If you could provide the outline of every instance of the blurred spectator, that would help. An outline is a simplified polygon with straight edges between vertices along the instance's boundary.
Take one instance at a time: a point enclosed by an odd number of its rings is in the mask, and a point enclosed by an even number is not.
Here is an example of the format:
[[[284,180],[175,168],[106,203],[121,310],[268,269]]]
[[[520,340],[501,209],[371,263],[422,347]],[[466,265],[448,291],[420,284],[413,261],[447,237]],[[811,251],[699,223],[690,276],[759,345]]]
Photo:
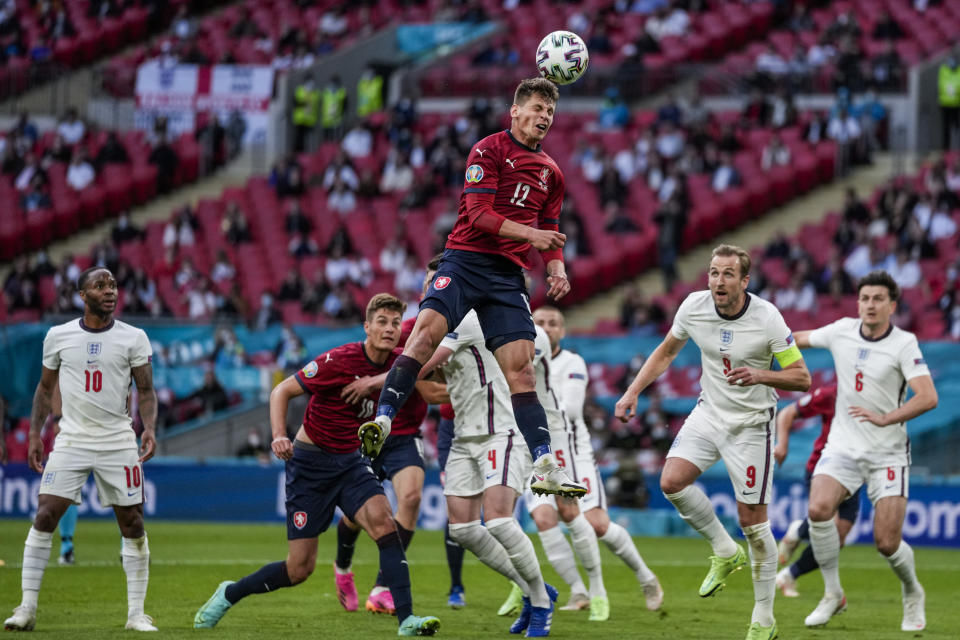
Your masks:
[[[230,261],[226,253],[223,249],[219,249],[216,256],[216,260],[211,270],[210,276],[212,281],[217,284],[221,282],[232,280],[236,274],[236,269]]]
[[[237,203],[232,201],[228,203],[226,211],[221,224],[221,228],[227,241],[234,246],[251,241],[251,235],[248,223],[246,217],[239,207]]]
[[[742,119],[744,123],[756,126],[764,126],[769,122],[770,116],[770,106],[761,89],[753,89],[742,111]],[[721,150],[726,151],[735,151],[739,150],[739,140],[736,149],[726,148],[724,141],[726,137],[721,137],[720,146]],[[724,134],[733,132],[732,125],[726,125],[730,127]]]
[[[293,257],[298,259],[300,258],[312,256],[317,254],[319,249],[315,241],[310,236],[300,233],[293,233],[288,244],[288,253]]]
[[[851,187],[846,190],[843,213],[844,220],[858,224],[866,225],[870,220],[870,213],[867,207],[859,197],[855,188]]]
[[[27,153],[22,168],[18,173],[14,183],[15,188],[19,191],[26,191],[30,189],[35,177],[39,177],[42,183],[46,183],[47,176],[36,156],[32,153]]]
[[[624,202],[627,194],[627,188],[621,179],[619,173],[613,164],[612,159],[608,156],[604,157],[603,169],[598,183],[600,204],[605,207],[609,204],[613,203],[618,205]]]
[[[338,179],[334,184],[328,195],[327,202],[327,206],[331,211],[335,211],[342,216],[351,212],[356,208],[356,197],[343,181]]]
[[[179,248],[186,247],[192,247],[195,243],[195,232],[199,227],[199,222],[190,207],[187,205],[177,210],[172,214],[170,219],[164,230],[163,241],[163,247],[175,247]]]
[[[205,371],[203,384],[199,389],[185,398],[184,401],[197,401],[202,408],[202,412],[207,414],[226,409],[229,405],[229,399],[225,390],[212,369]]]
[[[604,204],[604,228],[607,233],[614,234],[628,233],[638,231],[638,227],[629,215],[625,212],[617,201],[609,200]]]
[[[268,292],[262,292],[260,299],[260,307],[254,316],[253,327],[257,330],[263,330],[270,326],[279,322],[282,320],[281,314],[275,305],[273,296]]]
[[[770,110],[769,115],[769,124],[778,129],[792,125],[796,122],[797,114],[792,95],[783,87],[778,87],[774,94],[769,101]]]
[[[323,13],[319,22],[319,32],[326,36],[333,38],[337,38],[343,35],[347,32],[349,25],[348,20],[342,7],[333,4],[328,10]]]
[[[889,268],[889,272],[900,288],[905,289],[911,288],[920,285],[922,278],[922,272],[918,261],[912,259],[907,249],[901,247],[896,250],[895,255],[895,262]]]
[[[889,253],[884,247],[884,242],[879,239],[872,239],[868,242],[860,244],[852,250],[844,261],[843,267],[852,280],[856,281],[863,277],[871,271],[880,270],[888,271],[893,265],[893,260]]]
[[[410,253],[408,249],[406,235],[406,228],[402,225],[398,225],[395,230],[393,236],[383,248],[379,255],[379,265],[381,270],[390,273],[397,273],[402,269]]]
[[[115,132],[109,132],[103,145],[98,152],[96,158],[96,163],[99,168],[103,168],[106,164],[129,164],[130,161],[128,153]]]
[[[325,170],[322,183],[323,188],[329,191],[338,179],[343,181],[350,189],[355,191],[358,186],[358,178],[355,170],[351,164],[346,153],[340,150]]]
[[[367,157],[372,153],[373,143],[373,135],[369,127],[365,124],[361,123],[357,123],[354,127],[350,129],[344,137],[341,146],[348,156],[352,158],[363,158]]]
[[[777,51],[772,45],[768,45],[766,50],[758,55],[755,61],[755,66],[758,73],[765,74],[776,77],[787,75],[790,71],[790,67],[788,63]]]
[[[641,509],[646,508],[649,503],[650,495],[645,481],[644,472],[633,459],[626,457],[616,465],[616,471],[605,480],[605,489],[611,504],[624,508],[632,508]]]
[[[714,191],[720,193],[725,191],[730,188],[742,185],[742,178],[739,172],[733,164],[733,159],[731,153],[722,153],[720,157],[720,164],[714,172],[711,181],[711,185]]]
[[[332,287],[328,294],[323,301],[322,309],[324,313],[332,319],[339,320],[346,322],[358,320],[361,315],[361,311],[356,304],[348,289],[342,284]]]
[[[194,37],[197,32],[197,27],[195,21],[190,17],[187,5],[181,5],[177,11],[171,26],[171,31],[175,36],[181,40],[188,40]]]
[[[312,229],[312,222],[303,211],[299,201],[294,199],[290,205],[285,218],[285,229],[288,234],[296,233],[309,234]]]
[[[40,164],[45,170],[50,168],[56,162],[69,163],[74,155],[73,147],[65,142],[62,136],[56,134],[50,146],[43,150]]]
[[[905,33],[897,21],[892,16],[889,11],[884,10],[880,15],[877,21],[874,25],[872,36],[873,40],[896,40],[904,37]]]
[[[237,457],[259,457],[270,452],[270,448],[267,443],[263,440],[259,430],[255,427],[251,427],[249,431],[244,445],[237,450]]]
[[[675,263],[681,247],[687,220],[688,204],[682,192],[677,192],[654,213],[654,220],[658,227],[658,237],[657,241],[659,265],[663,273],[665,289],[669,291],[675,282],[677,276]]]
[[[768,171],[773,168],[779,166],[789,166],[791,161],[791,151],[782,141],[778,134],[774,134],[771,138],[770,142],[765,146],[762,153],[761,164],[764,171]]]
[[[372,267],[367,259],[355,255],[346,251],[347,247],[339,242],[333,242],[328,250],[328,257],[325,267],[325,279],[333,288],[345,282],[349,282],[365,288],[373,278]]]
[[[158,171],[157,184],[157,191],[161,194],[165,194],[172,188],[179,160],[178,156],[173,148],[168,142],[166,136],[161,136],[151,152],[148,159],[149,163],[155,165]]]
[[[600,129],[619,129],[624,127],[629,123],[630,113],[629,108],[627,104],[616,87],[608,87],[605,93],[605,98],[598,113],[597,124]]]
[[[303,195],[305,191],[305,187],[302,177],[302,171],[298,163],[292,162],[286,167],[286,171],[277,177],[275,186],[278,198],[297,197]]]
[[[796,273],[790,276],[790,280],[788,285],[777,290],[773,302],[778,309],[805,312],[814,312],[816,305],[816,291],[813,285],[800,274]]]
[[[414,178],[414,172],[403,155],[395,150],[391,150],[386,161],[380,183],[380,190],[384,193],[397,192],[401,192],[409,190],[413,184]]]
[[[794,3],[793,8],[793,12],[787,23],[787,27],[795,33],[814,30],[816,25],[810,13],[810,10],[806,3]]]
[[[425,273],[417,256],[412,254],[407,256],[405,261],[400,269],[396,272],[396,276],[394,282],[394,287],[402,299],[407,300],[419,300],[422,290]]]
[[[903,85],[906,72],[906,66],[896,49],[894,41],[889,40],[883,52],[870,60],[872,86],[880,91],[892,91],[899,90]]]
[[[216,296],[210,287],[210,283],[208,279],[199,275],[196,279],[196,284],[188,289],[185,296],[188,309],[188,314],[191,319],[207,319],[212,317],[217,307],[217,303]]]
[[[661,7],[646,21],[644,28],[647,34],[658,43],[663,37],[680,37],[685,35],[690,25],[689,14],[676,4],[672,9],[668,6]]]
[[[960,147],[960,45],[955,45],[952,51],[940,65],[938,69],[938,96],[941,113],[942,139],[942,150],[951,150]]]
[[[9,133],[10,138],[16,137],[23,140],[23,144],[25,148],[33,148],[39,137],[39,133],[35,124],[30,121],[28,112],[22,110],[16,123]]]
[[[240,19],[230,28],[229,35],[233,38],[239,39],[242,38],[263,38],[265,34],[254,21],[252,18],[252,13],[249,7],[243,6]]]
[[[304,312],[313,313],[320,311],[324,301],[329,292],[329,288],[326,283],[323,270],[318,270],[314,275],[312,280],[306,285],[301,301],[301,307]]]
[[[86,150],[79,146],[74,153],[71,162],[67,169],[66,176],[66,181],[69,186],[76,191],[82,191],[88,187],[96,178],[96,173],[92,165],[88,160]]]
[[[70,107],[67,111],[63,119],[58,124],[56,131],[68,145],[75,145],[83,140],[85,133],[85,125],[78,115],[76,107]]]
[[[40,209],[46,209],[52,207],[52,202],[47,190],[47,185],[41,173],[35,173],[32,177],[26,190],[22,194],[20,200],[20,205],[23,210],[30,212]]]
[[[665,320],[664,310],[658,305],[649,301],[647,297],[638,286],[632,286],[625,295],[621,303],[620,312],[620,326],[625,329],[630,330],[633,335],[643,336],[648,335],[656,335],[660,330],[660,326]]]
[[[957,226],[949,214],[949,210],[940,203],[934,202],[933,196],[928,193],[923,193],[913,211],[913,216],[921,229],[925,230],[928,239],[933,242],[953,236],[956,232]]]
[[[710,111],[703,105],[699,93],[694,93],[686,104],[681,109],[682,115],[681,124],[688,129],[693,129],[699,126],[708,124],[711,117]]]
[[[288,301],[300,301],[304,292],[304,282],[297,268],[291,268],[282,282],[276,299],[281,302]]]

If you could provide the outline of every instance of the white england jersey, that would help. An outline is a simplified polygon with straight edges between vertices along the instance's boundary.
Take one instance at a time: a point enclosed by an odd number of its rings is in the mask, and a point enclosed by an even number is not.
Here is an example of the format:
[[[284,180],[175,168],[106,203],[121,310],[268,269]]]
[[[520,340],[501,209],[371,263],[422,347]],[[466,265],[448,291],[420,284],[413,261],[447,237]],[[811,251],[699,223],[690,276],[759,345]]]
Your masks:
[[[722,426],[733,427],[768,422],[772,419],[778,396],[774,388],[764,385],[740,386],[727,384],[726,372],[744,366],[759,369],[770,369],[775,355],[794,347],[793,337],[782,316],[775,306],[759,297],[746,293],[745,307],[735,316],[725,317],[717,310],[709,290],[689,294],[677,311],[671,330],[674,337],[680,340],[692,339],[701,350],[702,359],[701,392],[697,403],[708,411]]]
[[[556,438],[560,434],[567,434],[567,423],[559,400],[552,386],[552,362],[550,340],[543,327],[536,326],[534,365],[536,381],[536,390],[539,400],[545,411],[552,438]]]
[[[576,454],[581,455],[593,452],[588,429],[583,416],[583,410],[589,379],[586,364],[581,356],[571,351],[564,349],[552,356],[551,364],[551,383],[555,392],[558,396],[568,424],[575,434]]]
[[[42,362],[44,367],[59,371],[59,385],[62,397],[62,415],[55,448],[69,447],[90,448],[98,450],[113,450],[136,447],[136,441],[127,407],[127,401],[131,380],[131,369],[149,363],[152,355],[151,345],[144,331],[115,319],[103,330],[90,330],[78,319],[51,328],[45,337]]]
[[[835,415],[828,438],[827,447],[841,451],[848,456],[869,461],[879,466],[902,466],[910,464],[909,443],[905,422],[880,427],[854,418],[847,413],[851,406],[859,406],[885,415],[904,404],[908,380],[930,374],[914,334],[891,325],[890,330],[883,336],[873,340],[863,337],[859,318],[842,318],[831,324],[812,331],[809,337],[811,346],[828,349],[833,356],[837,377],[837,395]]]
[[[456,328],[443,339],[440,346],[453,350],[450,360],[441,368],[447,380],[447,389],[455,412],[454,425],[455,436],[466,437],[508,432],[516,427],[508,385],[493,354],[487,349],[481,327],[475,311],[471,310]]]

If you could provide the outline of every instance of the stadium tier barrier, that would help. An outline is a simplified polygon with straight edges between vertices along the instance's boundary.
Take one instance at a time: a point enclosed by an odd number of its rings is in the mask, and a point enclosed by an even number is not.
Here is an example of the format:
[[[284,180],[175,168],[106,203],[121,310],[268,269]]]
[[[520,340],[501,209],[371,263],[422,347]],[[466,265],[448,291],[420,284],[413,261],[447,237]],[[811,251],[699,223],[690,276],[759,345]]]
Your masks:
[[[201,462],[166,458],[149,461],[144,468],[146,519],[279,523],[285,520],[284,494],[285,474],[282,465],[276,461],[266,464],[238,461],[217,461]],[[932,478],[914,478],[911,483],[903,536],[913,545],[960,547],[960,479]],[[611,518],[624,526],[635,536],[695,535],[658,490],[658,477],[651,475],[645,478],[652,499],[647,509],[610,508]],[[0,518],[28,519],[35,513],[40,477],[25,464],[12,464],[0,468]],[[776,476],[768,510],[774,534],[779,538],[792,520],[805,517],[808,493],[801,477]],[[700,483],[731,533],[737,536],[735,495],[724,471],[716,468],[701,478]],[[446,521],[445,505],[437,469],[428,469],[418,527],[431,530],[442,530]],[[83,488],[83,502],[78,509],[82,518],[113,518],[112,510],[100,505],[92,477]],[[872,542],[872,509],[864,497],[858,521],[847,542]],[[516,512],[529,532],[535,532],[535,527],[521,503]],[[388,482],[388,496],[395,505],[395,499]]]

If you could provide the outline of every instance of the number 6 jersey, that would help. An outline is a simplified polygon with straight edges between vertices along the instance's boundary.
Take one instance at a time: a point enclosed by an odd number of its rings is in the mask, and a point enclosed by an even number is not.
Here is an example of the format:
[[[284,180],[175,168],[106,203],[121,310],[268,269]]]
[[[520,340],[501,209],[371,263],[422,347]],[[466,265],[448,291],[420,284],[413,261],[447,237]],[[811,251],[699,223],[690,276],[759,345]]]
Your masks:
[[[867,460],[878,466],[901,466],[909,464],[909,443],[905,422],[881,427],[850,416],[848,412],[850,407],[859,406],[885,415],[903,405],[908,380],[930,374],[914,334],[891,325],[889,331],[881,337],[873,340],[863,337],[859,318],[842,318],[834,322],[811,332],[809,339],[811,346],[828,349],[833,357],[837,378],[837,396],[835,416],[827,443],[828,449],[838,450],[850,457]]]
[[[57,451],[66,446],[102,450],[116,450],[137,446],[127,406],[127,400],[131,379],[131,369],[149,363],[152,355],[151,345],[144,331],[115,319],[107,327],[98,330],[90,329],[79,319],[52,327],[44,339],[42,364],[46,368],[59,371],[59,383],[62,399],[62,417],[56,443]]]

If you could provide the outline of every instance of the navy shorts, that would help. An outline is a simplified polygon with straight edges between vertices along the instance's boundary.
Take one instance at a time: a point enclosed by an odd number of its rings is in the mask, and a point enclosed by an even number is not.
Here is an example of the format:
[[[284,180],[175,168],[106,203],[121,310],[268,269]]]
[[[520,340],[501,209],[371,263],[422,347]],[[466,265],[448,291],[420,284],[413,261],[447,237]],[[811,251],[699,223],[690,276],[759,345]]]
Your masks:
[[[347,453],[332,453],[310,444],[295,440],[293,457],[286,462],[286,503],[288,539],[315,538],[326,530],[332,521],[337,505],[351,521],[362,505],[375,495],[386,495],[371,466],[369,459],[361,455],[359,451]]]
[[[425,468],[418,435],[401,435],[395,436],[391,435],[386,440],[379,455],[372,460],[372,467],[380,481],[392,478],[394,474],[406,467],[415,466],[421,469]]]
[[[854,523],[857,521],[860,509],[860,501],[861,487],[853,494],[842,502],[838,507],[837,513],[839,518]],[[809,492],[812,478],[812,474],[808,470],[805,477],[806,486]]]
[[[439,467],[442,472],[445,468],[446,464],[454,436],[454,421],[449,419],[441,418],[438,423],[437,432],[437,439],[436,443]]]
[[[443,314],[448,321],[448,332],[453,332],[470,309],[476,310],[488,350],[494,351],[504,344],[520,339],[534,341],[536,336],[523,271],[518,265],[501,256],[447,248],[443,253],[435,278],[420,305],[420,309],[429,308]]]

